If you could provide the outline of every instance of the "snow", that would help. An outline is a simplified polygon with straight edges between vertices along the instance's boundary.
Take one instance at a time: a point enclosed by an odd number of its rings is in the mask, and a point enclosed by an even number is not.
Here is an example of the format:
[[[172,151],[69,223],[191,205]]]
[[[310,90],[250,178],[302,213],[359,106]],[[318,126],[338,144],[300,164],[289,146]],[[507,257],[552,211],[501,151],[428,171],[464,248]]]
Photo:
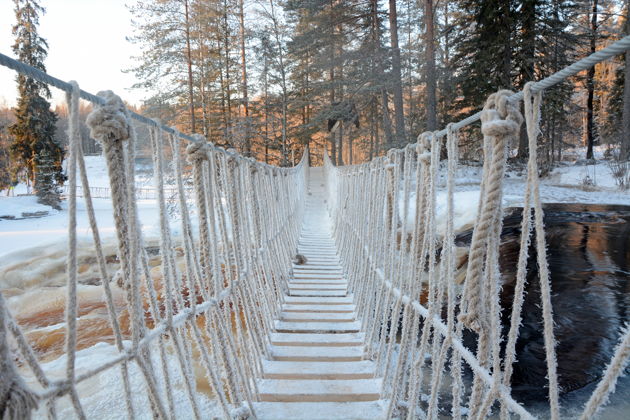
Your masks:
[[[15,218],[20,218],[24,217],[24,213],[48,212],[49,215],[57,214],[60,213],[49,206],[37,203],[37,197],[28,195],[30,196],[20,196],[12,197],[0,196],[0,218],[10,217]]]
[[[80,399],[87,418],[92,419],[128,419],[120,367],[116,365],[80,383],[77,388]],[[76,352],[76,372],[77,376],[94,368],[96,359],[99,365],[104,365],[109,361],[118,357],[119,353],[115,346],[98,342],[95,346]],[[130,363],[129,368],[129,373],[131,389],[144,391],[131,393],[136,417],[140,419],[148,419],[152,418],[144,377],[135,363]],[[167,360],[168,369],[176,412],[192,414],[192,409],[185,389],[178,360],[171,355]],[[61,380],[65,378],[67,358],[65,355],[55,360],[41,365],[49,378]],[[221,418],[221,412],[215,401],[211,400],[207,395],[197,392],[196,397],[205,418]],[[57,418],[72,419],[78,418],[68,398],[61,398],[57,404]],[[151,356],[154,372],[158,382],[158,389],[164,389],[164,377],[159,356],[159,351],[153,346]],[[34,418],[46,418],[44,404],[35,414]],[[35,389],[39,388],[34,378],[29,377],[27,383]],[[129,348],[132,343],[125,341],[125,347]],[[167,404],[162,393],[162,403]]]
[[[19,220],[0,220],[0,258],[14,252],[42,245],[44,249],[51,247],[64,247],[67,240],[68,219],[67,202],[62,201],[62,211],[57,211],[48,206],[37,204],[35,196],[16,196],[26,192],[26,185],[20,185],[15,188],[16,197],[0,197],[0,215],[10,215],[21,218],[21,212],[49,211],[49,215],[45,217]],[[94,198],[93,202],[100,234],[105,241],[111,241],[115,234],[115,227],[113,219],[113,211],[111,199]],[[156,234],[158,228],[159,218],[158,206],[155,200],[138,200],[138,210],[144,233],[150,236]],[[90,187],[109,187],[106,165],[103,156],[87,156],[86,161],[86,167],[89,177]],[[77,201],[77,237],[86,241],[91,241],[91,232],[84,199],[78,196]]]
[[[579,161],[575,163],[564,163],[554,169],[550,175],[541,179],[540,191],[542,203],[577,203],[630,205],[630,192],[619,190],[605,161],[587,165]],[[472,228],[477,216],[482,168],[478,166],[470,166],[460,165],[457,171],[454,198],[454,226],[456,233]],[[519,170],[508,170],[504,180],[503,207],[522,207],[526,180],[526,172]],[[436,228],[439,235],[445,232],[447,203],[445,167],[441,167],[438,177],[438,186],[436,194]],[[415,186],[412,185],[408,200],[409,204],[406,220],[406,228],[408,232],[412,231],[415,219]],[[404,198],[401,193],[398,203],[400,217],[402,221],[404,211]],[[591,181],[585,186],[584,181],[587,176]]]

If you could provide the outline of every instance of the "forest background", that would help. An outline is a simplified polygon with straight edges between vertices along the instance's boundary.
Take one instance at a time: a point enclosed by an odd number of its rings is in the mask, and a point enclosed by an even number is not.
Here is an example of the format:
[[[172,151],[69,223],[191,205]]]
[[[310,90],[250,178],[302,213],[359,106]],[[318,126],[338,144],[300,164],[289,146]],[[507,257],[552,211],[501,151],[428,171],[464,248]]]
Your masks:
[[[628,34],[628,2],[612,0],[388,0],[141,0],[129,3],[135,32],[128,37],[142,52],[128,69],[140,82],[134,87],[147,93],[144,102],[134,110],[188,133],[196,133],[216,144],[282,167],[297,163],[307,145],[312,152],[312,164],[319,165],[325,148],[335,164],[356,164],[384,154],[388,149],[415,142],[419,133],[438,129],[478,111],[489,94],[501,88],[520,90],[527,81],[545,77]],[[586,145],[585,159],[593,159],[593,145],[606,144],[617,159],[627,160],[630,152],[630,89],[624,89],[624,79],[629,69],[623,55],[572,78],[545,93],[540,154],[549,167],[561,159],[564,148]],[[0,105],[0,189],[23,180],[34,182],[37,169],[27,170],[12,155],[10,146],[16,142],[15,126],[20,104],[15,108]],[[463,132],[460,146],[464,160],[480,159],[480,134],[475,129]],[[54,107],[54,142],[63,150],[66,144],[67,109],[60,103]],[[82,132],[85,154],[100,152],[84,124]],[[527,141],[521,141],[511,152],[515,162],[527,156]],[[16,11],[34,3],[39,15],[45,12],[35,0],[14,0]],[[147,133],[140,129],[140,144],[148,144]],[[91,105],[82,104],[83,120],[91,110]],[[59,157],[53,166],[61,168]]]

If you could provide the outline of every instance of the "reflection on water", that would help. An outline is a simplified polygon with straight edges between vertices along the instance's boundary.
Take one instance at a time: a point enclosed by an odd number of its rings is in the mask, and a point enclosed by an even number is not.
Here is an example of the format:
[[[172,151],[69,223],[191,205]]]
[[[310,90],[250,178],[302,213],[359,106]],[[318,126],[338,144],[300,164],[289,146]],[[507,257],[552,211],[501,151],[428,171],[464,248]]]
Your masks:
[[[620,335],[620,330],[628,319],[628,306],[630,299],[630,207],[623,206],[570,204],[546,204],[544,208],[548,260],[550,269],[559,381],[562,390],[573,406],[589,395],[583,388],[597,381],[610,360]],[[546,368],[538,272],[535,254],[535,242],[533,238],[529,253],[527,282],[525,301],[522,313],[523,319],[516,348],[517,361],[514,367],[513,386],[515,397],[523,401],[544,399],[547,392]],[[501,298],[504,333],[508,330],[513,296],[520,237],[521,209],[509,209],[504,220],[500,258],[503,286]],[[458,245],[469,245],[471,232],[458,236]]]

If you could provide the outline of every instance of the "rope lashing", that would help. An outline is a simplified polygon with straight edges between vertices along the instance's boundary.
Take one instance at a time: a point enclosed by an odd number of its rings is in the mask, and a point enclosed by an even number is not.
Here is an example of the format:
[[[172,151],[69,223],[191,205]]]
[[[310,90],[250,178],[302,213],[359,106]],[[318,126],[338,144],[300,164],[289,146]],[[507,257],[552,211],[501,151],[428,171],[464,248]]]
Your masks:
[[[133,132],[125,106],[121,99],[111,91],[103,91],[98,94],[105,99],[105,104],[96,107],[88,116],[86,122],[91,131],[91,135],[102,145],[108,169],[118,244],[123,277],[123,284],[126,291],[126,297],[131,314],[132,345],[136,348],[146,332],[146,326],[144,322],[144,312],[141,301],[139,272],[141,263],[139,252],[140,240],[138,236],[137,214],[134,207],[135,197],[133,186],[129,182],[132,148],[136,146],[130,141],[123,144],[126,140],[132,140]],[[166,410],[158,391],[151,360],[146,349],[136,358],[146,382],[152,409],[157,417],[167,418]],[[174,404],[169,401],[171,411]]]
[[[502,225],[502,184],[507,156],[506,147],[517,138],[523,118],[518,108],[518,103],[510,99],[512,92],[506,90],[502,90],[490,96],[486,102],[482,115],[482,132],[484,136],[484,166],[479,203],[479,216],[476,220],[470,247],[466,277],[464,285],[464,292],[466,307],[460,317],[461,321],[469,328],[478,332],[486,325],[481,325],[486,322],[482,314],[486,307],[482,305],[482,278],[485,254],[496,231]]]
[[[484,164],[479,205],[479,213],[473,231],[469,253],[467,270],[462,301],[462,312],[460,319],[463,325],[477,333],[477,358],[482,366],[488,366],[493,358],[497,363],[499,338],[497,312],[499,295],[498,262],[498,250],[502,225],[502,199],[503,181],[507,156],[507,147],[517,139],[523,119],[519,109],[519,104],[509,98],[514,94],[510,91],[503,90],[489,96],[483,109],[481,118],[484,141]],[[482,400],[484,383],[479,375],[475,375],[469,404],[471,418],[485,417],[485,411],[496,394],[500,372],[495,365],[492,389],[485,405]]]

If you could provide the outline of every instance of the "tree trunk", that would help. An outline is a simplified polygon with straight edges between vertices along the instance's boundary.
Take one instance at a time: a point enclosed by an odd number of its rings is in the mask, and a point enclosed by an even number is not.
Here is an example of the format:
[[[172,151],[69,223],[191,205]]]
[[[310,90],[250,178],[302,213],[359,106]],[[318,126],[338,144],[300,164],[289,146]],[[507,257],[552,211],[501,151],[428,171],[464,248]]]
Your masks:
[[[521,29],[523,41],[520,49],[521,57],[521,66],[520,78],[523,84],[533,80],[535,68],[536,38],[536,4],[538,0],[526,0],[521,3],[521,12],[523,24]],[[526,127],[523,123],[520,129],[519,142],[517,156],[521,159],[526,159],[529,153],[528,146],[528,139]]]
[[[269,158],[269,96],[268,91],[269,83],[268,79],[269,63],[268,53],[265,49],[264,59],[263,76],[263,83],[264,105],[264,143],[265,163],[269,163],[268,156]]]
[[[220,94],[221,106],[221,113],[222,113],[224,128],[223,126],[224,141],[228,144],[228,136],[230,124],[230,115],[228,111],[227,104],[226,85],[225,80],[223,74],[223,69],[219,69]],[[222,53],[222,49],[221,40],[217,39],[217,47],[220,57]]]
[[[245,42],[244,6],[244,0],[239,0],[239,15],[240,37],[241,69],[241,78],[242,100],[243,111],[245,127],[243,151],[245,156],[251,156],[251,139],[249,115],[248,84],[246,61]]]
[[[393,87],[394,107],[396,131],[397,140],[399,146],[406,144],[406,140],[404,114],[401,75],[401,66],[400,51],[398,37],[398,28],[397,17],[396,0],[389,0],[389,10],[390,36],[392,51],[392,67]]]
[[[230,67],[230,62],[229,58],[230,56],[229,33],[228,14],[228,8],[227,1],[224,0],[223,5],[223,24],[224,24],[222,36],[223,36],[225,79],[225,96],[227,108],[226,111],[227,118],[226,123],[226,142],[229,147],[233,146],[232,139],[230,131],[231,127],[231,114],[232,110],[231,103],[231,90]]]
[[[344,122],[339,120],[337,154],[338,152],[337,163],[338,166],[344,166],[343,152],[344,148],[343,144],[344,138],[343,133],[344,135]],[[337,78],[342,82],[339,84],[338,95],[338,101],[341,101],[343,104],[344,99],[343,78],[344,77],[343,70],[343,62],[340,63],[339,69],[337,73]],[[337,57],[343,57],[343,48],[340,44],[336,44],[337,52]],[[343,34],[343,29],[341,25],[337,25],[337,30],[339,34]]]
[[[587,100],[586,143],[587,148],[586,159],[593,159],[594,133],[594,87],[595,65],[588,70],[586,83],[588,92]],[[590,50],[591,54],[596,51],[597,31],[598,27],[597,23],[598,9],[598,0],[593,0],[591,20]]]
[[[288,166],[289,161],[288,150],[287,127],[287,111],[288,93],[286,79],[286,70],[284,64],[284,60],[282,43],[280,39],[280,32],[277,18],[275,15],[274,0],[269,0],[274,31],[274,35],[278,50],[278,58],[281,78],[282,98],[282,122],[281,126],[282,148],[282,157],[281,166]]]
[[[370,0],[371,16],[372,25],[371,32],[373,47],[373,53],[376,63],[372,66],[373,74],[372,78],[376,83],[380,78],[381,82],[384,76],[383,49],[381,46],[381,36],[379,27],[378,8],[378,0]],[[390,148],[395,146],[392,130],[391,121],[389,115],[388,97],[385,87],[381,87],[380,92],[383,123],[383,127],[385,138],[386,147]]]
[[[624,80],[623,103],[622,126],[620,150],[619,160],[630,160],[630,51],[626,51],[625,57]],[[626,34],[630,34],[630,1],[626,1],[626,15],[625,30]]]
[[[370,107],[371,108],[370,117],[369,115],[370,121],[370,132],[369,151],[368,160],[372,160],[374,156],[375,142],[375,120],[374,116],[376,113],[376,108],[372,103]]]
[[[343,154],[343,122],[339,120],[339,125],[337,130],[338,134],[334,134],[338,136],[337,138],[338,140],[337,147],[337,165],[340,166],[344,165]]]
[[[349,165],[353,165],[353,146],[352,137],[348,136],[348,142],[347,146],[348,150],[348,163]]]
[[[330,0],[329,5],[331,10],[330,15],[330,21],[331,41],[329,47],[329,58],[330,56],[329,66],[330,99],[331,108],[335,102],[335,59],[336,49],[334,43],[334,32],[335,28],[332,16],[332,10],[334,6],[334,0]],[[330,157],[333,164],[337,165],[337,155],[336,151],[337,147],[337,143],[335,131],[332,131],[329,135],[329,141],[331,144],[331,152]]]
[[[189,103],[191,126],[191,132],[196,133],[195,109],[194,105],[193,86],[192,63],[191,51],[190,34],[189,4],[188,0],[184,0],[185,16],[185,25],[186,47],[186,55],[188,76]]]
[[[206,94],[206,86],[205,88],[206,80],[206,46],[204,43],[204,38],[202,37],[203,31],[198,29],[198,35],[197,40],[199,44],[199,90],[201,103],[202,117],[202,133],[207,142],[211,137],[209,130],[208,113],[208,106]]]
[[[512,69],[512,41],[511,37],[507,37],[504,41],[504,47],[502,57],[501,56],[503,71],[502,70],[501,80],[502,88],[507,89],[512,88],[512,79],[511,75]],[[503,0],[501,7],[503,10],[502,16],[503,20],[502,23],[504,26],[507,33],[512,34],[511,4],[511,0]]]
[[[427,102],[426,129],[429,131],[437,130],[437,107],[436,84],[435,42],[434,31],[434,15],[433,0],[425,0],[425,19],[426,33],[425,31],[426,75]]]
[[[387,93],[385,89],[381,89],[381,99],[383,123],[383,128],[385,136],[387,147],[390,148],[395,147],[394,142],[391,122],[389,114],[389,110],[388,99]]]

